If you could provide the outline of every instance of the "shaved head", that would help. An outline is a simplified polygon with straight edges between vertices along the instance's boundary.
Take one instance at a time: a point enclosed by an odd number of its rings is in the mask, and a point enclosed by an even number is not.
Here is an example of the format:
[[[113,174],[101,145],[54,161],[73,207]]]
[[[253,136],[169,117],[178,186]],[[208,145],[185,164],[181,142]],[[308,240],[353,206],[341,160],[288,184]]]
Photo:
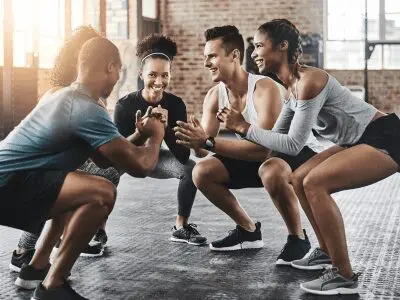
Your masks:
[[[118,48],[113,43],[107,39],[102,37],[97,37],[89,40],[83,45],[78,60],[79,69],[78,76],[78,81],[86,85],[90,89],[94,91],[95,97],[107,98],[112,91],[114,86],[118,81],[121,68],[121,60]]]
[[[95,71],[101,69],[105,68],[109,63],[113,63],[121,65],[121,61],[119,51],[117,47],[109,40],[105,38],[101,37],[97,37],[89,40],[83,45],[78,58],[78,64],[80,69],[91,70]]]

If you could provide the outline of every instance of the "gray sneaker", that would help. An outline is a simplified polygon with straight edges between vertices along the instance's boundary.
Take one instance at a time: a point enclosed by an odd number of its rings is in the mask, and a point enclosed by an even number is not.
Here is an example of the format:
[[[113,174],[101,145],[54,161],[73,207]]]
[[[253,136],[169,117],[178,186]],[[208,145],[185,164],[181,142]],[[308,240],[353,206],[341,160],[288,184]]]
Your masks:
[[[360,292],[358,288],[358,278],[361,273],[355,273],[351,279],[345,278],[338,273],[338,268],[334,267],[326,270],[321,277],[315,280],[307,282],[300,284],[300,288],[305,291],[312,294],[321,295],[342,295],[357,294]]]
[[[197,246],[206,244],[207,240],[205,237],[201,236],[201,235],[195,227],[198,225],[191,223],[190,224],[184,225],[182,228],[178,229],[174,226],[172,229],[172,234],[170,240],[176,242],[181,242],[186,243]]]
[[[318,248],[317,248],[308,255],[301,259],[292,261],[291,266],[298,269],[307,270],[322,270],[328,268],[326,267],[331,267],[332,263],[330,258],[322,249]]]

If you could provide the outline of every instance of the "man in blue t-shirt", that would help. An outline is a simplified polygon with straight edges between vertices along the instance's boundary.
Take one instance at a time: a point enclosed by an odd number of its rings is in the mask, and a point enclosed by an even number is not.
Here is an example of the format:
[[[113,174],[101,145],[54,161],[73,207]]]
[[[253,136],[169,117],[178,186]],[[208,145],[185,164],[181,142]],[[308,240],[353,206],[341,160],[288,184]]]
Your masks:
[[[42,245],[36,252],[30,264],[32,270],[47,274],[46,278],[37,286],[32,299],[82,299],[68,285],[65,279],[68,275],[79,254],[88,243],[97,229],[113,209],[116,197],[116,192],[112,182],[75,170],[90,157],[98,165],[104,167],[111,165],[134,176],[144,177],[155,167],[164,133],[164,126],[159,119],[152,117],[138,117],[136,126],[141,133],[148,137],[146,143],[140,147],[133,145],[129,139],[121,136],[104,108],[97,103],[97,99],[108,97],[119,78],[121,63],[117,47],[105,38],[93,38],[84,45],[79,56],[79,71],[77,81],[68,87],[47,92],[35,108],[0,144],[0,224],[29,231],[36,231],[48,219],[52,219],[49,231],[44,236]],[[63,231],[66,213],[73,213],[53,265],[49,266],[49,257],[52,249]]]

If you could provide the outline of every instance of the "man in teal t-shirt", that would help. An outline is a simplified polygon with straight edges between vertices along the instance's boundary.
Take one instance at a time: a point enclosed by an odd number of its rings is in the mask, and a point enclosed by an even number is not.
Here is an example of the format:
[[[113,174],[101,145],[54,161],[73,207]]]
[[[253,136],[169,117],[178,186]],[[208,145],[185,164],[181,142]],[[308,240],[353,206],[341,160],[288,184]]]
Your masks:
[[[119,78],[121,63],[117,47],[106,38],[94,38],[85,43],[79,56],[79,69],[77,81],[68,87],[46,93],[37,106],[0,144],[0,224],[29,231],[35,231],[48,219],[52,219],[50,228],[43,238],[43,242],[36,252],[30,263],[31,268],[41,274],[48,274],[37,287],[31,299],[83,299],[71,289],[65,280],[79,254],[88,243],[95,232],[112,210],[115,203],[116,193],[114,185],[103,178],[76,171],[79,166],[90,157],[100,166],[104,167],[112,165],[132,175],[144,177],[155,168],[158,157],[160,145],[164,135],[164,125],[155,117],[138,118],[136,126],[142,135],[148,137],[146,143],[139,148],[120,135],[105,109],[97,103],[98,99],[108,97]],[[53,247],[63,232],[66,212],[72,215],[57,256],[53,264],[49,267],[49,256]]]

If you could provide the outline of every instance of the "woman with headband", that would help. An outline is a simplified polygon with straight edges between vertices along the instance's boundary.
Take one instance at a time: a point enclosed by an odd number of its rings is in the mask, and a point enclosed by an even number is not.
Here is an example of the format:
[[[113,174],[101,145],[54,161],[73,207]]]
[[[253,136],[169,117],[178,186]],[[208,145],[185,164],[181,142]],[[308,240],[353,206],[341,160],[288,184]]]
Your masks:
[[[158,164],[150,177],[161,179],[176,178],[180,180],[177,193],[178,203],[178,213],[170,240],[177,242],[184,242],[194,245],[201,245],[206,243],[206,239],[196,230],[197,225],[188,222],[197,189],[192,180],[192,170],[195,164],[189,157],[191,153],[189,149],[176,143],[176,139],[173,129],[176,125],[176,121],[182,121],[187,122],[187,116],[186,107],[181,98],[165,91],[169,84],[171,76],[171,63],[177,52],[177,46],[171,39],[163,35],[151,34],[137,44],[137,56],[141,60],[139,74],[144,83],[144,88],[129,94],[118,101],[115,108],[114,121],[121,134],[126,137],[135,132],[135,115],[138,110],[144,112],[149,107],[154,107],[153,112],[162,114],[166,125],[164,141],[168,149],[164,147],[160,150]],[[136,143],[140,143],[144,140],[139,138]]]

